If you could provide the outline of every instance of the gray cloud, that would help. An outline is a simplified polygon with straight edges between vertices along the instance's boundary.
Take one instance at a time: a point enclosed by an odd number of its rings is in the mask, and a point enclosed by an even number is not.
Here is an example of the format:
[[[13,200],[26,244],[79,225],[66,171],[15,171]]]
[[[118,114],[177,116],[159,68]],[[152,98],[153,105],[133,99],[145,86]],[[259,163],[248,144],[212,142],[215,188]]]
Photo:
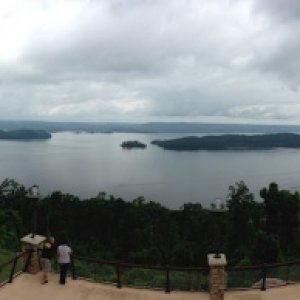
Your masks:
[[[0,118],[44,119],[59,120],[140,120],[163,119],[210,121],[246,119],[255,122],[266,120],[276,122],[298,122],[298,104],[300,76],[298,72],[300,59],[299,48],[298,4],[281,10],[282,1],[188,1],[140,1],[103,0],[99,1],[73,1],[73,5],[59,6],[56,2],[48,1],[46,6],[33,0],[24,13],[15,9],[10,11],[10,19],[18,18],[21,27],[3,33],[7,40],[7,51],[0,52]],[[21,45],[10,40],[9,32],[23,41]]]
[[[257,53],[254,64],[257,69],[263,72],[272,74],[278,77],[293,90],[297,90],[300,84],[299,67],[300,51],[299,53],[300,40],[300,36],[299,32],[300,28],[300,4],[298,1],[288,0],[286,1],[280,0],[268,1],[255,1],[253,7],[253,12],[261,18],[265,25],[263,33],[265,38],[261,39],[266,46]]]
[[[299,1],[291,0],[266,0],[262,1],[256,0],[254,8],[258,11],[263,11],[269,16],[276,19],[277,21],[290,22],[295,22],[293,21],[299,22],[300,12],[300,3]]]

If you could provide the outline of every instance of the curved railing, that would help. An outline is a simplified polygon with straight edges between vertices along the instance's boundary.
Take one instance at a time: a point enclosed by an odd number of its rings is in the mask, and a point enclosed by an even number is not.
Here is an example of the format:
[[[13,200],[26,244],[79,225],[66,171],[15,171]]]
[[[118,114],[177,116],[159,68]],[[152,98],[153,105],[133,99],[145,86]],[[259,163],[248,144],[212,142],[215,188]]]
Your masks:
[[[73,278],[79,277],[91,280],[97,282],[112,283],[118,287],[127,286],[156,289],[163,289],[167,292],[174,290],[197,291],[208,291],[209,287],[209,267],[190,268],[166,266],[156,266],[137,264],[132,264],[115,261],[111,261],[82,257],[78,256],[74,256],[72,262],[72,270]],[[300,260],[296,260],[283,263],[265,264],[253,266],[229,267],[225,267],[225,282],[226,290],[233,290],[256,289],[265,290],[268,288],[282,286],[296,283],[300,283]]]
[[[225,275],[226,286],[228,290],[235,289],[256,289],[265,290],[271,287],[277,287],[300,282],[300,260],[291,261],[282,263],[266,264],[254,266],[236,267],[227,267]]]
[[[6,262],[0,265],[0,287],[6,284],[7,283],[12,283],[14,278],[27,269],[29,260],[31,256],[31,252],[25,251],[16,255],[12,258],[10,259]]]
[[[196,268],[190,267],[157,266],[140,264],[133,264],[121,262],[90,258],[72,255],[71,268],[73,279],[78,277],[96,282],[109,283],[113,284],[120,288],[124,286],[165,290],[168,293],[173,290],[196,291],[208,291],[209,287],[209,267],[200,267]],[[257,289],[264,290],[268,288],[282,286],[296,283],[300,283],[300,260],[296,260],[282,263],[265,264],[253,266],[225,267],[225,282],[226,290],[243,289]],[[15,277],[23,271],[26,271],[32,255],[32,249],[18,254],[4,263],[0,265],[0,287],[7,283],[11,283]]]
[[[107,283],[113,283],[119,288],[126,286],[155,289],[163,289],[168,293],[172,290],[199,291],[208,291],[208,275],[209,271],[208,267],[190,268],[186,268],[167,266],[156,266],[126,263],[115,261],[110,261],[90,258],[75,256],[73,256],[72,263],[72,268],[73,278],[80,277],[98,282]]]

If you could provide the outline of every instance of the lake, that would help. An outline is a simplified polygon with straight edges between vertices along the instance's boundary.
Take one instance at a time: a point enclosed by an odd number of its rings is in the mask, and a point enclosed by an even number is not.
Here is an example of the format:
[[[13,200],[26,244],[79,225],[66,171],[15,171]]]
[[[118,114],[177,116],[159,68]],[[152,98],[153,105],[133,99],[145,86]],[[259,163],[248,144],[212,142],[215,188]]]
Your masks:
[[[43,141],[16,141],[0,140],[0,181],[7,177],[12,178],[28,187],[34,184],[39,185],[43,196],[56,190],[77,195],[83,198],[94,197],[101,191],[127,200],[131,200],[139,196],[143,196],[148,200],[157,201],[170,208],[178,208],[185,202],[199,202],[207,206],[216,198],[226,198],[229,186],[240,180],[244,180],[250,189],[256,196],[256,200],[260,201],[259,190],[273,181],[277,182],[281,189],[300,190],[300,149],[285,149],[238,151],[206,151],[184,152],[169,151],[150,144],[151,140],[174,138],[185,136],[181,134],[135,134],[125,133],[99,134],[63,132],[53,134],[52,139]],[[145,150],[139,149],[124,150],[119,146],[125,140],[138,140],[149,145]]]

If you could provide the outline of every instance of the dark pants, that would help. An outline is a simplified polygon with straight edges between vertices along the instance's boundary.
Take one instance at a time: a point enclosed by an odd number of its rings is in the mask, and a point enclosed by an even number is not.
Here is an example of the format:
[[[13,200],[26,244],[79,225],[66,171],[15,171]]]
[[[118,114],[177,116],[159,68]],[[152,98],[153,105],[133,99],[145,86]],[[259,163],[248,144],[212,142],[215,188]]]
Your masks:
[[[65,284],[67,272],[68,268],[70,264],[68,263],[63,263],[59,264],[60,266],[60,284]]]

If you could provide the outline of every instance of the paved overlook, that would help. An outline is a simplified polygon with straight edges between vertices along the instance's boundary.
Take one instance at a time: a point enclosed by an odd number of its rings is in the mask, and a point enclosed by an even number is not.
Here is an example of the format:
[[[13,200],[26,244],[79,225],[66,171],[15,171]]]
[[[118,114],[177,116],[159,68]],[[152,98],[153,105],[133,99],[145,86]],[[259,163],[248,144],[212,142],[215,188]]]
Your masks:
[[[116,287],[82,280],[73,280],[69,279],[66,285],[62,286],[58,284],[58,275],[51,274],[49,283],[43,286],[40,282],[41,274],[34,275],[28,274],[22,274],[14,280],[12,284],[6,284],[0,288],[0,300],[37,300],[41,299],[46,300],[122,300],[209,300],[209,294],[196,292],[174,292],[167,294],[162,291],[156,291],[128,288],[117,289]],[[229,292],[225,293],[225,300],[299,300],[300,290],[300,284],[285,287],[273,288],[263,292],[259,291],[249,291]]]

